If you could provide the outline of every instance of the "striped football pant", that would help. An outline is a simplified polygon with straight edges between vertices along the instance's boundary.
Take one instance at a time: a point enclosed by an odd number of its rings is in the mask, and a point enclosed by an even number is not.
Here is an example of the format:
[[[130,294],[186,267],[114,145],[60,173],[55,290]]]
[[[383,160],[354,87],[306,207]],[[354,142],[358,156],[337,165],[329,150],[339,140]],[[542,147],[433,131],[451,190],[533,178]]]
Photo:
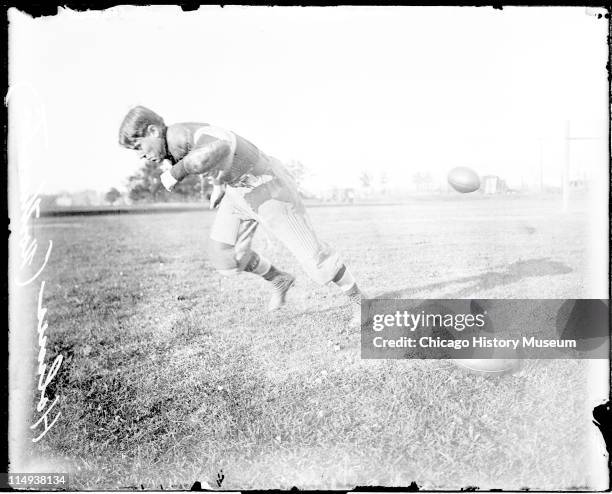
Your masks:
[[[329,283],[335,277],[342,265],[339,255],[325,243],[318,239],[303,205],[270,199],[260,205],[257,212],[252,210],[243,197],[250,189],[241,187],[228,187],[218,209],[210,234],[211,240],[234,246],[235,259],[245,258],[250,250],[251,241],[258,226],[262,227],[270,234],[282,242],[295,257],[306,272],[314,281],[322,285]]]

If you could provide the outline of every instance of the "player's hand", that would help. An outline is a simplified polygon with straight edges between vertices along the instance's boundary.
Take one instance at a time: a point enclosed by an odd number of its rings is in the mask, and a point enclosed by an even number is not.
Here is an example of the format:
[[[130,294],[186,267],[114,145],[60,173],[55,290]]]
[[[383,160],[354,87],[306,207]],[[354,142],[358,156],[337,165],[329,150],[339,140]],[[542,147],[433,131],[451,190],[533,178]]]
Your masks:
[[[213,187],[210,198],[210,202],[209,205],[210,209],[215,209],[219,205],[225,194],[225,185],[219,184],[214,184]]]
[[[165,172],[169,172],[171,170],[173,165],[169,159],[164,159],[161,164],[160,163],[159,169],[161,173]]]
[[[165,187],[165,189],[171,192],[172,191],[174,187],[178,182],[172,175],[169,170],[163,172],[160,176],[160,180],[161,184]]]
[[[154,172],[152,180],[149,189],[150,194],[155,197],[160,190],[164,185],[161,175],[164,173],[169,173],[172,167],[172,163],[167,159],[165,159]]]

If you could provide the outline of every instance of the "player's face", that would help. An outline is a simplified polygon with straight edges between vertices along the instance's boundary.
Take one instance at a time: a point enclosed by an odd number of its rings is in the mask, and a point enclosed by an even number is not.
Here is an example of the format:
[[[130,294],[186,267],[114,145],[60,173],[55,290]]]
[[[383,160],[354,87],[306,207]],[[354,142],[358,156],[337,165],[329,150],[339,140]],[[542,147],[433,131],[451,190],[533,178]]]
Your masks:
[[[161,163],[166,157],[167,153],[165,139],[159,127],[151,125],[147,131],[146,136],[136,139],[136,143],[134,148],[137,152],[140,158],[157,163]]]

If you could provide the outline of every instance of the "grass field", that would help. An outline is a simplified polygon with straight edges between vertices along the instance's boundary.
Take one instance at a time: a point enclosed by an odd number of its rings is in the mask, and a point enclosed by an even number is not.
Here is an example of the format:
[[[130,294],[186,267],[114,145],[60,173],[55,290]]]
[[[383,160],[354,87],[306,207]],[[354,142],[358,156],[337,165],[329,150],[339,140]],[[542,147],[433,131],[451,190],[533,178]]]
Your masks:
[[[145,215],[43,218],[34,227],[39,243],[54,239],[53,255],[45,272],[50,356],[60,352],[66,357],[53,392],[59,394],[62,418],[40,445],[46,454],[67,463],[74,472],[73,487],[93,489],[128,488],[188,488],[197,480],[227,489],[324,488],[348,489],[358,485],[407,486],[414,480],[421,488],[438,489],[482,488],[583,489],[595,487],[605,462],[593,445],[594,432],[586,390],[588,362],[567,360],[525,361],[516,374],[493,378],[467,374],[444,360],[369,361],[360,359],[359,335],[344,332],[349,316],[343,297],[332,287],[319,287],[309,280],[284,248],[258,231],[254,247],[299,277],[287,308],[274,314],[264,311],[269,291],[261,279],[246,274],[224,279],[210,267],[203,252],[214,213],[197,211]],[[587,296],[588,253],[585,244],[588,214],[581,208],[561,215],[558,202],[524,198],[460,198],[444,201],[415,201],[404,205],[313,208],[310,212],[319,234],[341,251],[365,290],[373,297],[404,298],[578,298]]]

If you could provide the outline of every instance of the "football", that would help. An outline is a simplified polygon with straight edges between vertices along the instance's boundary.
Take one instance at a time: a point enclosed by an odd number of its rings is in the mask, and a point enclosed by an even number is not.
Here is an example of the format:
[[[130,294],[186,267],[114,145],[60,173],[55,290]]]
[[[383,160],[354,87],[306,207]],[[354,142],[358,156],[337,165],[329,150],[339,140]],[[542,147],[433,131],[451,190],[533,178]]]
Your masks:
[[[453,362],[458,366],[472,373],[484,375],[500,375],[513,372],[519,368],[519,358],[508,358],[504,359],[500,358],[501,359],[453,359]]]
[[[480,188],[480,181],[478,175],[471,169],[467,167],[455,167],[448,174],[448,183],[457,191],[463,193],[468,193],[476,191]]]

